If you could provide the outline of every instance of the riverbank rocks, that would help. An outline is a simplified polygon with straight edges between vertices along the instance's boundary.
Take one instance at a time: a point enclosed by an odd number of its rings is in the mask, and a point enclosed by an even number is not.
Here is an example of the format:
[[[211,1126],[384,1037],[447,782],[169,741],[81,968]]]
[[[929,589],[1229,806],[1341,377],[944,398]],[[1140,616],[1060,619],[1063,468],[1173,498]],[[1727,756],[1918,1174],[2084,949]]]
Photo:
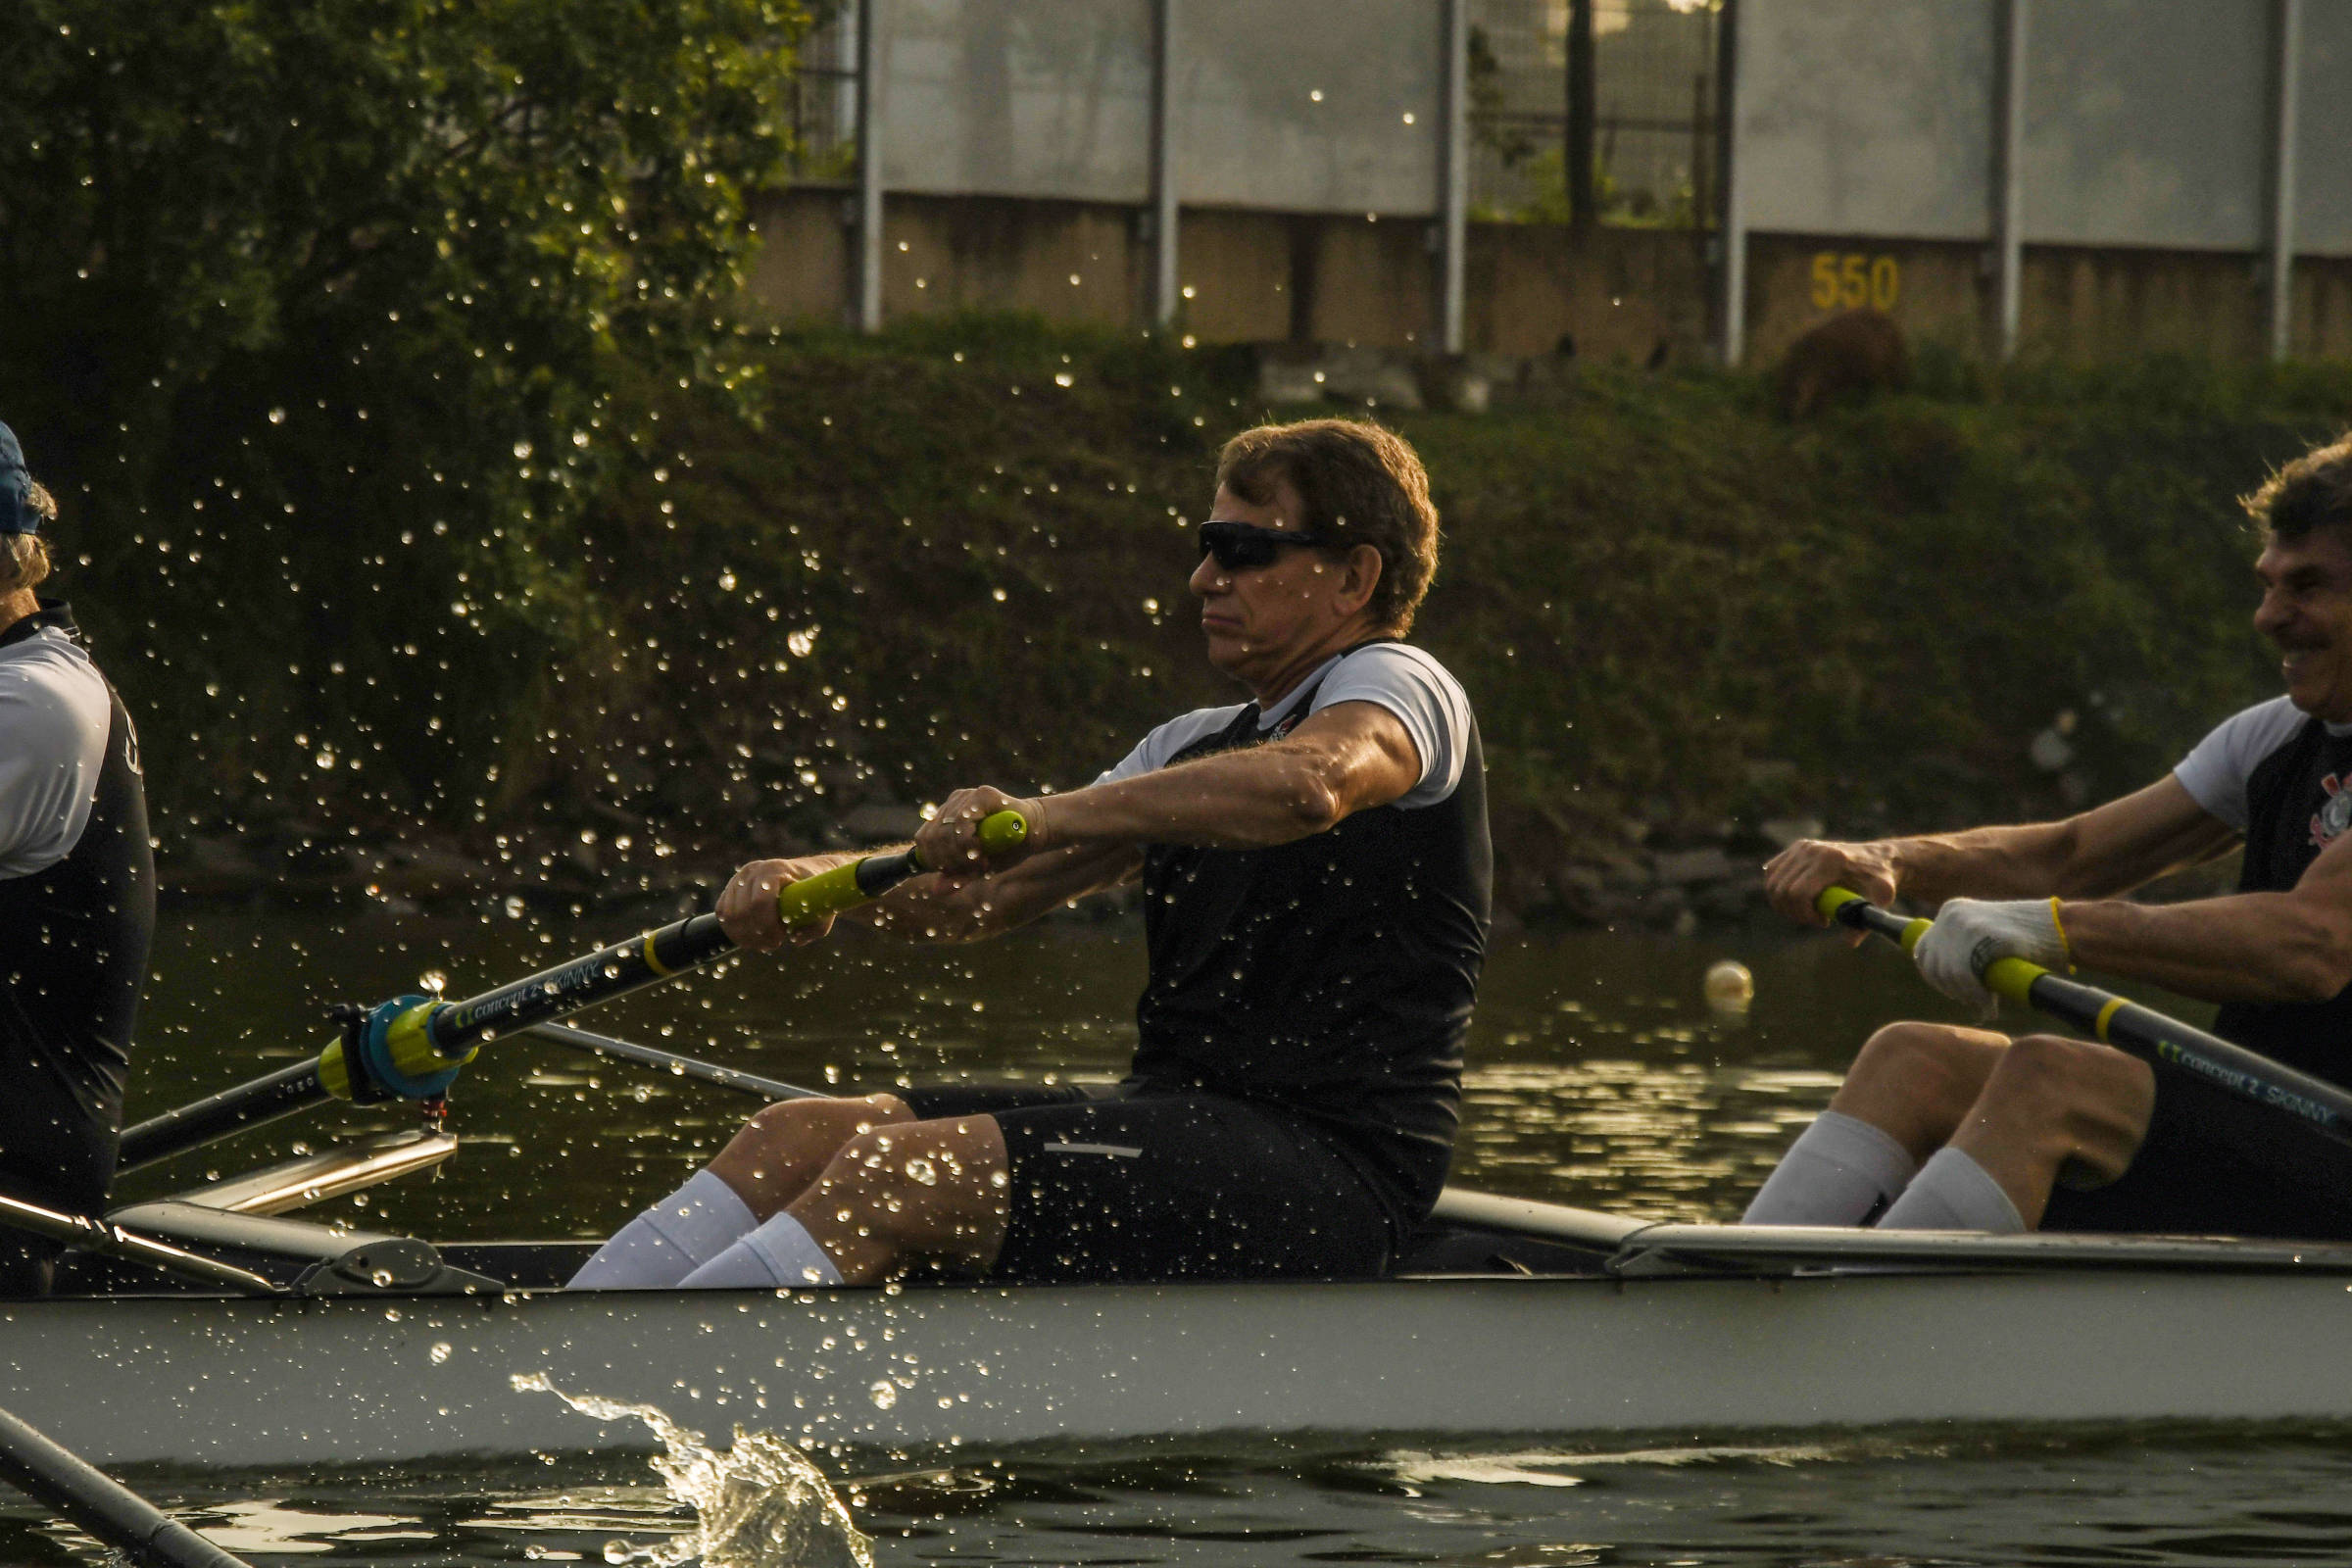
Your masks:
[[[1510,405],[1552,405],[1572,397],[1576,383],[1573,359],[1559,356],[1526,358],[1492,354],[1442,354],[1355,345],[1283,343],[1265,344],[1258,349],[1257,399],[1273,408],[1329,403],[1368,411],[1416,412],[1429,407],[1473,416]]]

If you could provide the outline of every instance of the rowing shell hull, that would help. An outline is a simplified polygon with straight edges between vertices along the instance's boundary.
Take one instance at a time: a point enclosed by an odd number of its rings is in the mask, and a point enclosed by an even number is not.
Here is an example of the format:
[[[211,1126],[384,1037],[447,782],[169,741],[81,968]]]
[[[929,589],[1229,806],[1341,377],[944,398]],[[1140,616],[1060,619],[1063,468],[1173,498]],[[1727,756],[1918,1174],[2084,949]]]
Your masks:
[[[2313,1420],[2352,1416],[2352,1283],[2334,1276],[2064,1272],[2038,1275],[1486,1279],[1298,1284],[755,1293],[529,1294],[502,1298],[263,1300],[158,1298],[19,1303],[0,1313],[6,1406],[96,1462],[265,1467],[644,1448],[652,1440],[640,1422],[598,1422],[511,1380],[542,1373],[563,1390],[654,1404],[713,1437],[740,1423],[810,1442],[894,1447],[1289,1434],[1459,1437],[2180,1418]]]

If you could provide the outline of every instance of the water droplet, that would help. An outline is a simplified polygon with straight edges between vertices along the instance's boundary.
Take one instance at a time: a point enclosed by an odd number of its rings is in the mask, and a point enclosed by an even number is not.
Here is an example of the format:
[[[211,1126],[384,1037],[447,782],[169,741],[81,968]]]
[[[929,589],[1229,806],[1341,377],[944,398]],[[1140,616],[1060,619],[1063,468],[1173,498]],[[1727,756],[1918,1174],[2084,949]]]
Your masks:
[[[877,1380],[868,1391],[871,1401],[877,1408],[887,1410],[894,1406],[898,1398],[898,1390],[890,1380]]]

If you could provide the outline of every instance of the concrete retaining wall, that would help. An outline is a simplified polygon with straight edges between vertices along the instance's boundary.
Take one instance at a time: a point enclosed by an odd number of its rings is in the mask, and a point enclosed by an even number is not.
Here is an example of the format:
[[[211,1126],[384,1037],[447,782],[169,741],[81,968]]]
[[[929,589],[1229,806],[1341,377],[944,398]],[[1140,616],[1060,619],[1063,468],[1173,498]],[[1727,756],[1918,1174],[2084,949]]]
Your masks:
[[[1207,342],[1315,342],[1418,351],[1430,340],[1435,263],[1425,222],[1200,207],[1181,215],[1182,330]],[[1695,363],[1705,357],[1710,316],[1710,235],[1690,230],[1486,223],[1469,228],[1466,329],[1473,354],[1548,357],[1570,342],[1579,358],[1635,363]],[[892,195],[885,210],[884,299],[888,317],[974,310],[1030,310],[1053,319],[1137,327],[1147,320],[1151,249],[1137,209],[1123,205],[986,197]],[[2083,364],[2166,351],[2248,363],[2264,357],[2265,286],[2255,256],[2122,247],[2031,246],[2025,251],[2020,346],[2027,357]],[[1838,310],[1864,303],[1889,311],[1915,342],[1940,343],[1972,358],[1989,352],[1989,273],[1984,246],[1972,242],[1759,234],[1749,238],[1748,363],[1769,365],[1797,335]],[[845,192],[811,187],[767,195],[756,211],[763,244],[750,271],[751,295],[771,318],[840,321],[846,315],[851,249]],[[2301,358],[2352,358],[2352,260],[2303,258],[2297,265],[2291,344]]]

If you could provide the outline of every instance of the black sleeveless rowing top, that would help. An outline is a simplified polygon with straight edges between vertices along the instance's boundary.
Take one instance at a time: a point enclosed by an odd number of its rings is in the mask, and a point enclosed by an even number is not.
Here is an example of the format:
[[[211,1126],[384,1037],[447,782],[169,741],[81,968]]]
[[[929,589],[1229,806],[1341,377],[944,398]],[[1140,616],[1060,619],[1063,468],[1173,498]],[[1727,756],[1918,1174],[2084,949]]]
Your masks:
[[[1417,1220],[1443,1188],[1457,1121],[1463,1041],[1471,1015],[1490,922],[1492,863],[1481,749],[1473,718],[1458,786],[1444,802],[1407,810],[1389,805],[1355,812],[1325,832],[1271,849],[1234,850],[1155,844],[1148,848],[1143,874],[1150,975],[1138,1007],[1139,1043],[1132,1080],[1143,1086],[1188,1086],[1291,1108],[1320,1121],[1368,1161]],[[1311,688],[1272,733],[1257,736],[1258,706],[1249,704],[1228,727],[1179,752],[1171,763],[1277,738],[1308,714],[1315,695]]]
[[[67,858],[34,874],[0,880],[0,1192],[85,1214],[101,1209],[113,1171],[127,1068],[155,917],[155,879],[135,732],[111,685],[109,728],[91,816]],[[39,611],[0,633],[0,649],[53,628],[77,637],[67,606],[46,600]],[[0,1258],[0,1285],[23,1285],[21,1267]]]
[[[2322,851],[2352,826],[2352,736],[2332,736],[2319,718],[2307,718],[2291,739],[2255,765],[2246,785],[2248,819],[2238,892],[2279,892],[2291,889]],[[2352,1083],[2352,986],[2333,998],[2320,1003],[2230,1003],[2219,1009],[2214,1032],[2273,1058],[2339,1083]]]

